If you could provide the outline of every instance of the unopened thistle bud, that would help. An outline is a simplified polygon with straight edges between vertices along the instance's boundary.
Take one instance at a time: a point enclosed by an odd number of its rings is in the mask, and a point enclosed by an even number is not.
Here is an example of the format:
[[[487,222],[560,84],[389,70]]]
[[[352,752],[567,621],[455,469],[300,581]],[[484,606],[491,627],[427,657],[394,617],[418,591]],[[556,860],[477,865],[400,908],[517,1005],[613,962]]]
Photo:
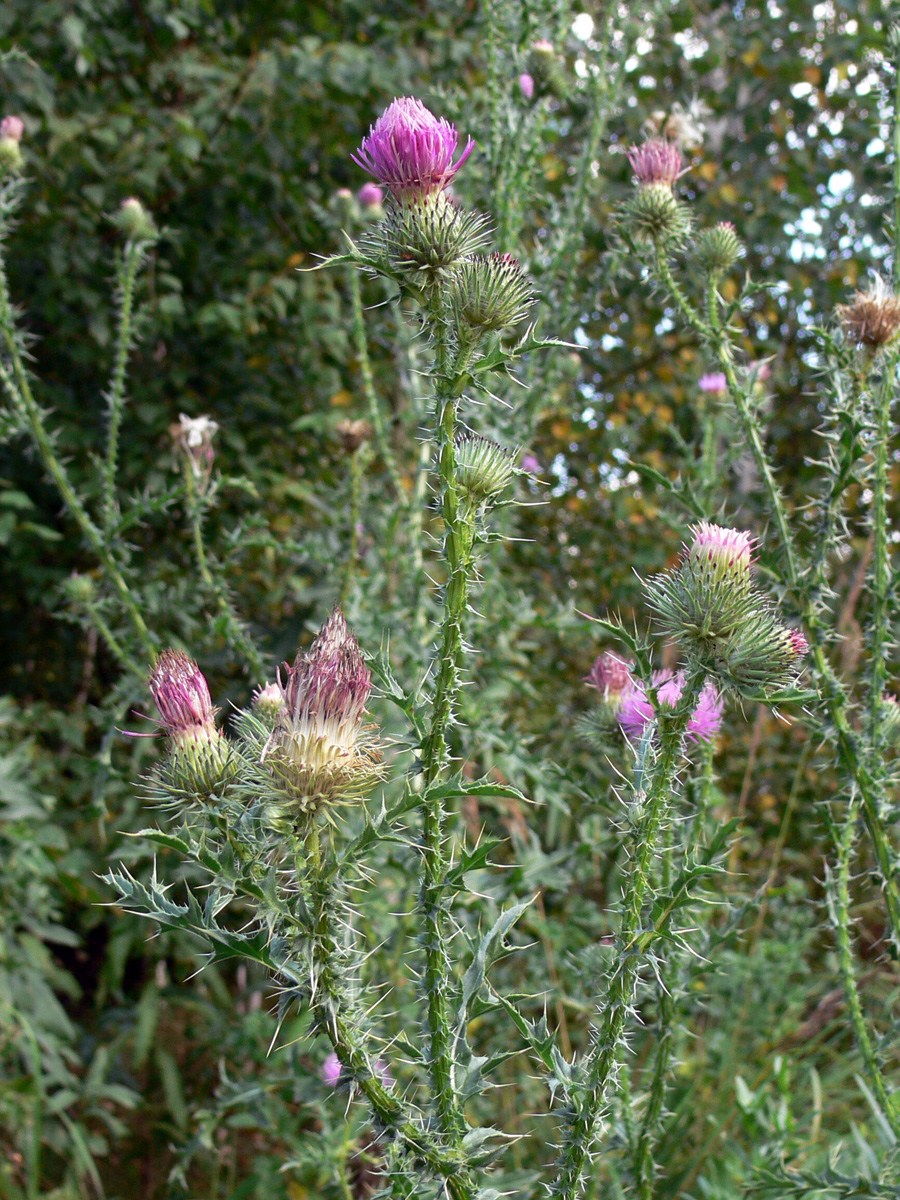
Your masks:
[[[549,40],[540,38],[532,44],[527,60],[528,72],[534,83],[542,92],[550,92],[556,95],[562,95],[566,87],[566,78],[564,69],[564,60]]]
[[[885,692],[882,697],[882,727],[886,742],[896,745],[900,740],[900,703],[895,695]]]
[[[372,684],[358,644],[337,606],[305,654],[299,653],[281,685],[284,705],[262,758],[295,815],[314,814],[326,806],[349,802],[365,795],[380,777],[381,752],[370,728],[363,724],[366,703]]]
[[[0,173],[18,171],[23,167],[23,157],[20,144],[24,131],[24,124],[21,118],[15,115],[7,115],[0,122]]]
[[[339,422],[335,428],[338,435],[343,453],[351,457],[359,448],[373,437],[373,429],[370,423],[364,419],[352,420],[347,419]]]
[[[254,712],[263,723],[273,728],[284,707],[284,699],[282,690],[278,683],[273,682],[265,684],[254,692],[252,703]]]
[[[443,191],[433,195],[390,204],[385,221],[379,226],[370,243],[375,254],[384,257],[394,270],[432,271],[449,267],[482,251],[488,243],[489,222],[482,214],[463,210]]]
[[[498,331],[518,323],[526,316],[534,299],[534,293],[530,282],[521,269],[517,259],[508,254],[496,253],[486,257],[479,256],[460,263],[453,275],[450,287],[450,305],[459,325],[468,327],[477,333]]]
[[[900,300],[880,276],[875,273],[875,285],[866,292],[857,292],[850,304],[837,306],[836,311],[845,335],[849,341],[865,346],[873,352],[895,341],[900,333]]]
[[[381,220],[384,215],[384,190],[376,184],[368,181],[358,190],[357,199],[365,216],[370,220]]]
[[[157,236],[157,230],[150,214],[138,198],[130,197],[123,201],[119,209],[112,218],[112,222],[123,235],[129,240],[142,241],[154,240]]]
[[[457,480],[460,491],[476,503],[480,503],[500,495],[518,474],[514,455],[489,438],[473,434],[466,434],[455,439]]]
[[[72,603],[77,607],[83,608],[91,604],[96,597],[96,587],[94,579],[88,575],[74,572],[65,582],[65,590]]]
[[[657,712],[640,681],[632,680],[621,698],[617,716],[618,721],[623,731],[631,741],[640,741],[648,724],[656,719]],[[721,728],[723,709],[722,699],[712,683],[707,682],[702,689],[686,728],[687,741],[712,740]],[[668,670],[655,672],[652,679],[660,706],[674,708],[682,697],[685,679],[682,673],[675,674]]]
[[[728,272],[745,253],[744,247],[737,235],[733,225],[728,222],[722,222],[709,229],[705,229],[697,235],[694,245],[694,254],[701,268],[711,274]]]
[[[666,632],[680,639],[703,644],[729,636],[745,621],[755,604],[751,573],[753,538],[747,532],[724,528],[705,521],[692,528],[693,540],[684,547],[678,569],[658,577],[648,585],[648,599]]]
[[[518,82],[519,89],[524,99],[530,102],[533,99],[535,90],[535,82],[533,76],[527,73],[523,73],[519,75]]]
[[[165,650],[159,657],[150,675],[149,686],[160,715],[161,723],[170,740],[170,752],[162,771],[163,782],[176,791],[186,795],[207,796],[234,777],[236,761],[227,740],[216,726],[215,715],[207,682],[196,662],[181,650]]]
[[[636,241],[643,243],[676,243],[682,241],[690,229],[690,210],[676,198],[669,183],[655,182],[639,188],[624,207],[624,216]]]
[[[459,158],[454,162],[459,136],[455,127],[443,118],[437,118],[417,98],[405,97],[393,101],[373,125],[353,157],[354,161],[371,174],[398,199],[422,198],[444,190],[472,152],[475,143],[471,138]]]
[[[677,639],[696,665],[716,677],[723,683],[749,696],[789,683],[808,647],[802,632],[785,628],[752,582],[752,535],[703,522],[693,528],[693,542],[686,546],[678,569],[658,577],[647,585],[648,600],[664,631]]]

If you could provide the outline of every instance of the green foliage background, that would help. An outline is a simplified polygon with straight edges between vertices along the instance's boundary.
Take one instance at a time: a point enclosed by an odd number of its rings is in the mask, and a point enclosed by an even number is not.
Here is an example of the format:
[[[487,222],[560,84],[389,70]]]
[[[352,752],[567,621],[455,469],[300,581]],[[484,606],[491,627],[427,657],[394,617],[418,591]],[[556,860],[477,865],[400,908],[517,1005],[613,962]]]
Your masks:
[[[340,246],[336,192],[363,182],[349,154],[393,95],[415,94],[489,145],[484,10],[473,2],[73,3],[7,0],[0,15],[2,110],[23,115],[31,193],[9,260],[13,295],[25,311],[42,403],[52,408],[74,479],[91,495],[105,414],[102,386],[112,351],[112,213],[129,194],[144,200],[165,233],[141,282],[142,338],[133,357],[122,449],[123,490],[149,498],[130,531],[154,628],[198,655],[221,706],[246,703],[256,682],[228,648],[195,577],[168,428],[183,413],[215,417],[221,488],[208,533],[238,607],[274,663],[293,654],[336,597],[348,542],[347,471],[334,431],[337,420],[365,412],[344,276],[297,271]],[[481,770],[515,781],[535,802],[526,812],[502,802],[463,815],[507,840],[512,895],[534,883],[542,893],[523,926],[539,949],[502,967],[522,991],[552,990],[552,1010],[573,1045],[584,1039],[588,981],[602,959],[608,901],[618,872],[609,769],[575,738],[575,720],[590,702],[580,680],[600,646],[577,612],[629,611],[637,598],[635,576],[661,568],[675,552],[688,519],[630,467],[640,461],[673,478],[692,458],[701,352],[644,287],[611,218],[630,186],[624,151],[654,112],[701,99],[708,133],[684,184],[699,223],[733,220],[748,247],[747,270],[769,283],[746,322],[748,352],[773,366],[771,431],[789,496],[804,499],[818,413],[811,333],[882,258],[889,163],[881,67],[888,12],[879,4],[661,2],[620,16],[648,27],[624,65],[619,96],[589,175],[585,236],[572,262],[554,263],[553,238],[597,99],[590,68],[602,49],[569,31],[573,10],[549,0],[497,5],[499,60],[514,113],[526,107],[515,83],[535,38],[569,32],[531,176],[520,181],[519,222],[509,215],[498,161],[483,150],[458,182],[466,200],[492,213],[544,293],[543,330],[577,345],[533,378],[533,420],[512,428],[543,468],[507,529],[524,540],[495,547],[487,570],[479,660],[460,751]],[[22,438],[0,446],[0,668],[6,695],[0,717],[0,1196],[265,1197],[367,1195],[372,1171],[363,1117],[318,1079],[324,1049],[304,1041],[302,1013],[267,1057],[275,1026],[265,978],[201,965],[196,946],[169,933],[156,937],[112,907],[97,876],[116,860],[149,872],[149,850],[126,835],[148,822],[132,783],[157,755],[153,743],[121,737],[150,702],[68,605],[61,587],[72,571],[96,569]],[[730,714],[720,759],[720,817],[745,819],[727,885],[735,905],[757,894],[763,905],[741,916],[714,973],[697,976],[697,1008],[684,1020],[658,1195],[741,1196],[783,1157],[814,1168],[842,1141],[855,1171],[882,1134],[862,1091],[820,908],[823,844],[815,800],[829,787],[802,732],[762,711]],[[362,644],[373,653],[387,636],[408,666],[422,650],[377,549],[390,515],[385,467],[376,457],[366,468],[361,571],[349,607]],[[417,353],[374,282],[365,289],[370,353],[404,475],[415,472]],[[525,1138],[510,1151],[510,1181],[527,1195],[543,1152],[538,1113],[547,1108],[521,1057],[508,1063],[508,1110],[493,1118]],[[857,912],[870,1002],[877,1008],[896,991],[896,969],[884,962],[875,905]],[[729,521],[754,524],[762,498],[738,458],[721,484]],[[401,1023],[407,974],[401,942],[384,946],[376,962],[395,983]],[[593,1195],[621,1196],[614,1157],[598,1166]],[[389,893],[368,912],[373,942],[399,896]],[[846,564],[846,600],[865,548],[859,537]],[[512,427],[501,411],[477,417],[489,431]],[[853,656],[856,609],[846,603],[847,656]],[[562,782],[557,762],[575,763],[582,787]],[[634,1043],[638,1064],[653,1037]]]

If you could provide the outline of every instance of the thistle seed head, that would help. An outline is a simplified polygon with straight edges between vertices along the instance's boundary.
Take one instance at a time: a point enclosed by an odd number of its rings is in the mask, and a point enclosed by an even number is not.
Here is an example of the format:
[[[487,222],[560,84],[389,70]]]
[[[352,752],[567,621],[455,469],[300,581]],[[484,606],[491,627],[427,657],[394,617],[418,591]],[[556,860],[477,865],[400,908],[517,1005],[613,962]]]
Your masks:
[[[874,286],[865,292],[857,292],[850,304],[836,306],[836,311],[845,335],[849,341],[865,346],[874,351],[891,343],[900,335],[900,299],[877,273]]]

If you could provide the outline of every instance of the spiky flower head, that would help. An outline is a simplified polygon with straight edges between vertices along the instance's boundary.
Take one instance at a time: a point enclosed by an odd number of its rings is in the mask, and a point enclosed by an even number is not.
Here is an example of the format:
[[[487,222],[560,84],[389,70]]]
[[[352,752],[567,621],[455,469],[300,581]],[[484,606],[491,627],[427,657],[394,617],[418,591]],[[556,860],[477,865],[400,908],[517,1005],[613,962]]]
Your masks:
[[[444,191],[429,197],[414,197],[401,204],[396,203],[389,205],[386,218],[373,235],[364,243],[374,256],[383,258],[394,271],[421,271],[430,272],[449,267],[484,250],[488,243],[489,221],[481,213],[462,210]]]
[[[624,207],[623,214],[636,241],[643,244],[650,242],[676,244],[682,242],[690,228],[691,221],[689,209],[676,198],[670,184],[665,182],[651,182],[639,188]]]
[[[338,1056],[335,1052],[331,1052],[323,1062],[320,1072],[320,1076],[323,1082],[330,1087],[335,1088],[340,1082],[343,1071],[343,1067]],[[390,1087],[394,1081],[387,1064],[382,1058],[377,1058],[372,1064],[374,1072],[384,1085]]]
[[[401,200],[413,197],[421,198],[445,189],[474,149],[474,141],[470,138],[458,159],[454,162],[459,136],[455,127],[443,118],[437,118],[417,98],[405,97],[393,101],[373,125],[353,157],[354,161]]]
[[[640,681],[631,680],[622,697],[617,716],[620,725],[627,737],[633,741],[640,741],[648,724],[656,718],[657,711]],[[721,729],[723,702],[714,685],[708,681],[701,691],[686,728],[686,736],[689,741],[712,740]],[[654,672],[652,680],[660,706],[675,708],[683,693],[685,680],[683,674],[666,670]]]
[[[112,222],[127,239],[138,241],[152,241],[158,236],[156,228],[151,215],[139,199],[132,196],[123,201],[118,210],[112,217]]]
[[[518,85],[521,93],[525,100],[530,101],[533,99],[535,90],[535,81],[532,75],[528,73],[521,73],[518,78]]]
[[[610,651],[605,651],[595,658],[589,673],[584,677],[584,682],[605,698],[612,696],[620,696],[631,683],[631,663]]]
[[[836,311],[845,335],[849,341],[865,346],[873,352],[893,342],[900,334],[900,299],[879,275],[875,274],[875,285],[866,292],[857,292],[850,304],[836,306]]]
[[[712,396],[718,400],[727,394],[728,388],[727,378],[723,372],[711,372],[702,375],[698,383],[698,387],[701,392]]]
[[[753,560],[754,536],[746,531],[726,528],[704,521],[691,528],[693,538],[690,546],[686,548],[689,561],[698,564],[710,564],[720,572],[738,572],[746,574],[750,569]]]
[[[179,794],[207,796],[235,775],[236,763],[227,740],[215,725],[216,710],[212,703],[207,682],[196,662],[181,650],[169,649],[162,652],[153,667],[148,681],[150,690],[160,715],[160,723],[170,739],[170,753],[162,768],[161,781]]]
[[[215,459],[214,438],[219,428],[217,422],[205,415],[192,418],[182,413],[178,421],[170,426],[170,434],[177,451],[183,455],[189,466],[195,481],[204,489],[209,481]]]
[[[455,439],[457,483],[460,491],[477,503],[481,503],[502,493],[519,473],[515,463],[516,455],[508,451],[491,439],[478,434],[464,434]]]
[[[489,256],[476,256],[460,263],[454,273],[450,283],[450,304],[458,324],[467,326],[476,333],[498,331],[518,323],[526,316],[534,299],[534,293],[530,282],[521,269],[518,260],[509,254],[495,253]]]
[[[15,115],[7,115],[0,122],[0,175],[6,171],[19,171],[23,164],[23,157],[20,144],[24,131],[24,124],[21,118]]]
[[[660,138],[652,138],[628,150],[628,158],[638,185],[643,188],[653,185],[662,185],[671,190],[682,172],[683,162],[681,153],[676,143]]]
[[[363,722],[365,707],[372,681],[356,639],[348,626],[341,610],[337,605],[306,653],[299,652],[281,685],[284,706],[262,758],[297,814],[315,813],[326,805],[350,801],[364,795],[380,777],[380,748]]]
[[[698,234],[694,243],[694,254],[700,266],[709,273],[716,274],[729,271],[745,253],[744,247],[736,232],[733,224],[729,222],[721,222],[711,228],[703,230]]]

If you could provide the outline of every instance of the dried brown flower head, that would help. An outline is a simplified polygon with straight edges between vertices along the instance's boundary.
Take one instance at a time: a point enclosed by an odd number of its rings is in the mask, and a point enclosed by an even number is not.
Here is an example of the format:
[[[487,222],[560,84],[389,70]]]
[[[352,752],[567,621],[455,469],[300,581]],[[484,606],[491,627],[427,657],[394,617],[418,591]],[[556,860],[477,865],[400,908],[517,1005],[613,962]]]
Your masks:
[[[857,292],[850,304],[836,306],[836,312],[846,337],[851,341],[875,349],[888,345],[900,335],[900,297],[895,295],[881,277],[876,274],[874,287],[864,292]]]

